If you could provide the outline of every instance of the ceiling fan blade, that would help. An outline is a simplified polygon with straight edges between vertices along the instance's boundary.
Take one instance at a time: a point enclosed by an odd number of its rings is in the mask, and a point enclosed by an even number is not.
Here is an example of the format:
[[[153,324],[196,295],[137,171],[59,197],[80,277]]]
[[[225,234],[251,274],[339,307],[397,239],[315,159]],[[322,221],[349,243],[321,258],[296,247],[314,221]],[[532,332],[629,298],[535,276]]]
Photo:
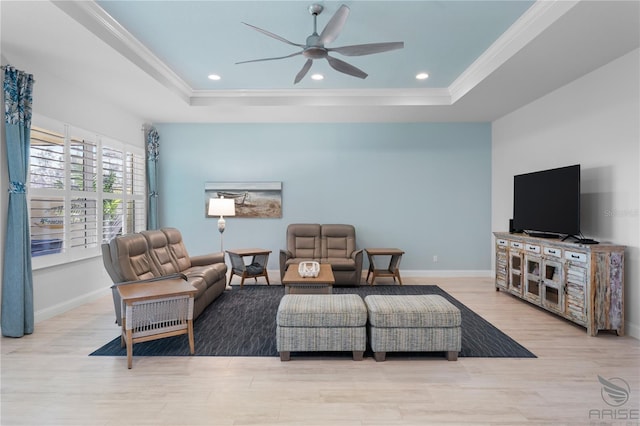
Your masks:
[[[298,52],[288,55],[279,57],[275,57],[259,59],[250,60],[238,62],[234,63],[236,64],[241,64],[255,62],[267,61],[274,60],[283,59],[295,56],[300,55],[302,54],[302,50]]]
[[[295,84],[299,83],[304,77],[312,66],[313,61],[312,59],[308,59],[305,63],[302,68],[298,73],[295,78],[294,83]]]
[[[347,6],[343,4],[340,7],[332,17],[327,24],[320,35],[320,41],[323,45],[329,43],[333,42],[339,35],[348,17],[350,10]]]
[[[283,42],[291,45],[300,47],[304,47],[304,45],[296,43],[294,43],[282,37],[268,31],[247,23],[243,22],[241,22],[245,25],[250,27],[263,34]]]
[[[328,51],[332,51],[347,56],[360,56],[380,53],[393,50],[402,49],[404,46],[404,42],[386,42],[382,43],[375,43],[354,45],[332,48],[327,48]]]
[[[331,67],[338,71],[358,78],[365,79],[368,75],[368,74],[354,66],[347,63],[339,59],[329,56],[325,57],[329,63]]]

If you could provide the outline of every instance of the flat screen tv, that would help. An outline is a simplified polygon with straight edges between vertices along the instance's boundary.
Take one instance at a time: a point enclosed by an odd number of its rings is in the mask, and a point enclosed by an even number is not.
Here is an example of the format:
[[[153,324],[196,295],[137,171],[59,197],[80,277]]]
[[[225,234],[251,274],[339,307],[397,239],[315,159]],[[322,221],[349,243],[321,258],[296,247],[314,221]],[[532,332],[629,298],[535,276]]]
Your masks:
[[[513,228],[538,236],[575,236],[580,235],[580,164],[529,173],[514,176]]]

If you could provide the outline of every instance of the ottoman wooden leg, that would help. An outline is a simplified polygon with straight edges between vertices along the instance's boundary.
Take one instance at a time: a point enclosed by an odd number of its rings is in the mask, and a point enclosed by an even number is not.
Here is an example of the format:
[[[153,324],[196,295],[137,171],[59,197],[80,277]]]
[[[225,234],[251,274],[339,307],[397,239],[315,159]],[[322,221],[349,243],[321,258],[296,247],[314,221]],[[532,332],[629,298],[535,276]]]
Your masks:
[[[446,355],[448,361],[456,361],[458,357],[458,352],[456,351],[447,351]]]
[[[353,351],[353,360],[356,361],[361,361],[363,360],[363,356],[364,352],[362,351]]]
[[[374,358],[377,362],[381,362],[385,361],[386,357],[386,352],[375,352],[374,354]]]
[[[290,351],[281,351],[280,353],[280,357],[281,361],[290,361]]]

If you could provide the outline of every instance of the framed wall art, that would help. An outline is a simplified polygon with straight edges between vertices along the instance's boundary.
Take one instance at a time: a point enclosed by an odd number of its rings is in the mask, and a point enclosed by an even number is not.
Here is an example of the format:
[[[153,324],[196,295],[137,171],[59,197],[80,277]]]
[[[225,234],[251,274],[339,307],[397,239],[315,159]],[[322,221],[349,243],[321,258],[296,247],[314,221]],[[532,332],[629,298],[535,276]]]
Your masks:
[[[209,200],[212,198],[233,198],[235,205],[235,217],[256,218],[282,218],[282,182],[207,182],[205,185],[205,217],[218,217],[208,215]]]

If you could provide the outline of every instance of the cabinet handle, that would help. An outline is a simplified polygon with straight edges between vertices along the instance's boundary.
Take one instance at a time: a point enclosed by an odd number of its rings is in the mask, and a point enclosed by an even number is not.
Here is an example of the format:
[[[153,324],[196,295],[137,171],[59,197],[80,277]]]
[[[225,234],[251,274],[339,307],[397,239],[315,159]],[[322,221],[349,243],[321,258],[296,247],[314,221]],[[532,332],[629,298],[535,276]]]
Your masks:
[[[571,253],[571,257],[575,259],[579,259],[580,257],[580,256],[572,254]]]

